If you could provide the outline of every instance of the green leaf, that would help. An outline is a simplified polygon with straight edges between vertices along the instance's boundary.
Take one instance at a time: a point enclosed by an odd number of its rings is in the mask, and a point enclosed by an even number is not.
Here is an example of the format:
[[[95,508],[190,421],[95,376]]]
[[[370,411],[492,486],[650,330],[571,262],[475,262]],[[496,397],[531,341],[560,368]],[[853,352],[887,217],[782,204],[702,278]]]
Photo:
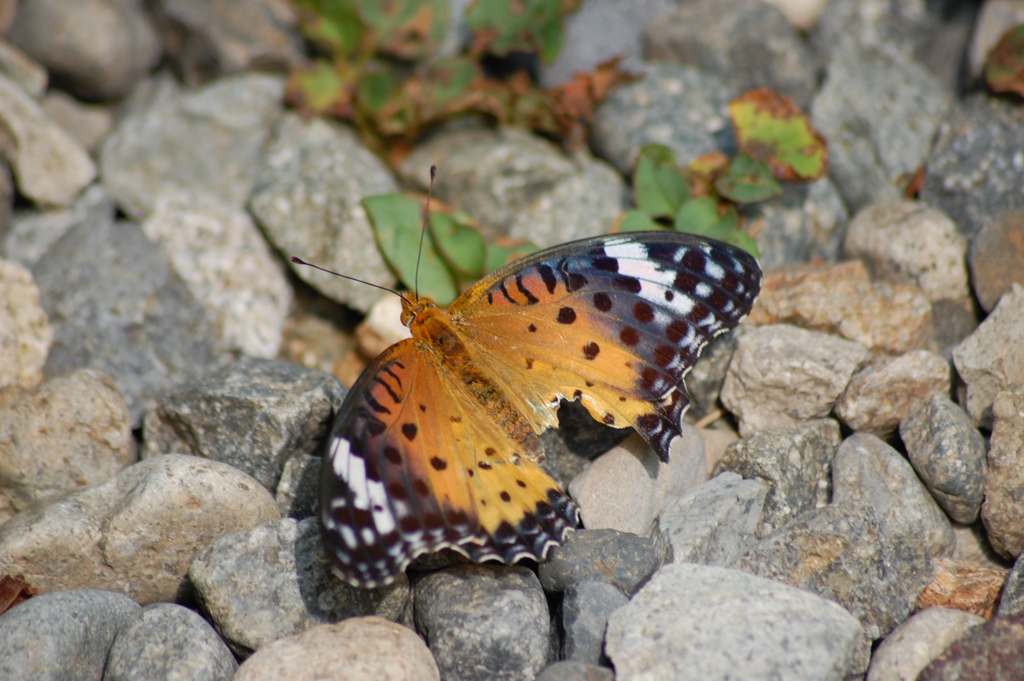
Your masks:
[[[809,182],[823,177],[828,171],[827,145],[823,137],[813,127],[807,117],[791,99],[766,88],[761,88],[746,93],[729,103],[729,112],[734,126],[740,151],[757,160],[768,163],[777,179],[792,182]]]
[[[984,68],[984,76],[987,84],[994,92],[1014,92],[1024,97],[1024,25],[1018,25],[1005,33],[990,53]]]
[[[286,86],[286,96],[289,102],[307,114],[318,115],[326,113],[337,115],[345,115],[350,111],[352,81],[330,62],[319,59],[313,61],[309,67],[293,70],[289,76]]]
[[[756,258],[760,258],[759,250],[754,239],[744,232],[738,229],[724,239],[724,241],[743,249],[752,255]]]
[[[466,57],[458,56],[439,59],[431,62],[420,79],[423,85],[420,100],[421,118],[428,121],[446,114],[461,111],[468,103],[467,97],[471,94],[472,87],[482,76],[482,71],[478,63]]]
[[[301,18],[300,30],[308,39],[330,50],[336,59],[344,59],[358,52],[364,41],[366,29],[354,0],[297,0]]]
[[[489,243],[487,249],[485,268],[485,273],[489,273],[519,258],[540,250],[537,245],[524,241],[512,241]]]
[[[558,55],[565,39],[563,19],[578,8],[580,0],[476,0],[465,10],[464,17],[468,27],[475,35],[475,44],[485,46],[492,54],[505,55],[513,51],[536,51],[544,63],[551,64]]]
[[[638,207],[651,217],[672,217],[682,203],[688,198],[689,188],[684,178],[673,166],[658,165],[648,156],[639,156],[634,174],[634,193]]]
[[[619,219],[616,226],[612,231],[619,233],[627,232],[656,231],[662,229],[661,225],[653,221],[646,212],[639,210],[632,210],[623,214]]]
[[[723,196],[737,203],[751,203],[765,200],[781,194],[782,188],[772,175],[770,167],[765,163],[753,160],[749,156],[741,154],[733,159],[725,173],[714,181],[715,189]]]
[[[646,157],[660,165],[676,163],[677,157],[676,152],[666,145],[658,144],[649,144],[640,147],[638,158]]]
[[[699,197],[688,201],[682,205],[676,216],[675,225],[676,231],[684,232],[722,240],[737,228],[738,222],[738,215],[734,207],[729,206],[724,216],[720,215],[718,205],[714,200],[708,197]]]
[[[418,200],[399,194],[386,194],[363,198],[362,203],[368,214],[381,253],[406,287],[432,299],[440,306],[446,306],[455,300],[459,292],[456,280],[438,253],[429,234],[423,240],[423,250],[419,265],[419,281],[415,280],[422,226],[421,204]]]
[[[444,39],[450,19],[450,0],[374,0],[356,0],[362,20],[373,32],[379,52],[391,56],[413,61],[422,59],[434,53]]]
[[[480,232],[471,225],[460,221],[454,217],[441,212],[431,211],[430,233],[439,251],[447,262],[458,274],[471,278],[478,278],[482,276],[486,258],[486,244]]]

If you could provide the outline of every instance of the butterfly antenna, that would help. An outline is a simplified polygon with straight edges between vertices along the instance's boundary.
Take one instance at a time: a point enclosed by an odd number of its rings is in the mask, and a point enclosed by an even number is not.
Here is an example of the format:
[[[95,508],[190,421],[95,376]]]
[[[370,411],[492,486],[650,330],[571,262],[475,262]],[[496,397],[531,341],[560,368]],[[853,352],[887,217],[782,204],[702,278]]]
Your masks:
[[[421,231],[421,236],[419,244],[417,260],[414,279],[414,292],[417,299],[419,298],[418,291],[418,275],[422,256],[424,239],[429,225],[429,207],[432,196],[432,190],[434,181],[436,174],[436,165],[431,165],[430,170],[430,182],[428,188],[428,195],[423,214],[423,223]]]
[[[354,277],[338,273],[305,261],[297,257],[293,256],[289,258],[292,263],[308,266],[313,268],[339,277],[345,279],[360,283],[380,290],[386,291],[395,295],[403,300],[407,300],[401,293],[392,289],[374,284]]]

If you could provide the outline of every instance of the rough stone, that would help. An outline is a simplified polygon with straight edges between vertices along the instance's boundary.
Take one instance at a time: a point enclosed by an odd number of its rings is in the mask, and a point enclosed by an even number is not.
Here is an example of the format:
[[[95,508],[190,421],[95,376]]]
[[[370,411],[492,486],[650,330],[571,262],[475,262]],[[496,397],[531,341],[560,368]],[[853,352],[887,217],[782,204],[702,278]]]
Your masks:
[[[730,565],[756,542],[756,529],[761,522],[768,486],[764,481],[758,478],[746,480],[736,473],[725,471],[708,481],[690,490],[669,506],[659,515],[656,539],[669,543],[673,561],[723,566]]]
[[[1008,210],[1000,214],[983,226],[972,241],[968,260],[971,273],[971,283],[975,294],[983,310],[990,312],[1014,283],[1024,286],[1024,219],[1024,210]]]
[[[282,515],[299,520],[314,516],[318,513],[319,505],[320,470],[322,457],[299,453],[289,458],[285,463],[275,491],[275,498]]]
[[[302,633],[281,639],[259,650],[240,667],[233,681],[275,681],[286,678],[290,681],[376,681],[383,678],[392,681],[439,681],[441,677],[432,654],[413,630],[378,617],[370,616],[350,619],[338,623],[318,625]]]
[[[957,610],[936,607],[917,612],[888,635],[873,654],[866,681],[913,681],[924,668],[954,641],[985,620],[981,617]]]
[[[112,198],[133,218],[140,219],[149,215],[162,191],[170,189],[197,190],[214,195],[235,206],[242,207],[249,196],[259,171],[273,123],[281,116],[283,108],[283,78],[266,74],[246,74],[220,79],[196,90],[177,93],[165,88],[150,100],[130,109],[104,143],[100,157],[104,186]]]
[[[99,105],[85,104],[58,90],[55,90],[46,94],[39,104],[48,118],[67,132],[86,150],[91,154],[98,152],[104,139],[113,127],[113,116],[109,108]]]
[[[943,395],[934,395],[928,399],[913,405],[900,424],[900,435],[906,447],[908,458],[931,494],[953,520],[963,524],[970,524],[977,520],[984,497],[987,469],[985,440],[973,425],[967,412]]]
[[[15,212],[2,238],[2,251],[6,257],[26,267],[33,267],[52,245],[74,227],[81,224],[108,223],[114,220],[115,208],[100,184],[96,183],[85,189],[70,207],[62,209],[19,211]]]
[[[35,388],[42,380],[42,370],[47,358],[54,332],[40,303],[40,291],[29,271],[16,263],[0,259],[0,404],[6,401],[2,396],[9,393],[13,398],[22,392]]]
[[[546,591],[561,592],[573,584],[591,581],[607,582],[627,595],[632,594],[662,565],[654,541],[628,533],[598,529],[583,529],[571,533],[561,545],[552,549],[547,560],[539,565],[539,578]]]
[[[66,87],[79,96],[89,99],[110,99],[125,94],[160,58],[161,44],[142,3],[137,0],[85,0],[69,3],[59,0],[26,0],[21,1],[9,34],[14,43],[46,67],[53,75],[60,76]]]
[[[172,455],[134,464],[105,483],[73,493],[49,505],[23,511],[0,527],[0,574],[21,574],[42,593],[65,589],[98,588],[125,593],[141,604],[175,600],[188,592],[184,578],[192,561],[214,538],[279,516],[273,497],[251,477],[227,465],[194,457]]]
[[[966,397],[958,400],[965,405],[975,424],[983,428],[992,428],[992,405],[998,393],[1024,384],[1024,345],[1019,342],[1024,336],[1024,286],[1014,284],[1002,297],[992,312],[972,334],[953,350],[953,360],[958,373],[965,385]]]
[[[624,607],[612,614],[608,625],[606,650],[615,666],[617,681],[638,681],[642,679],[698,678],[709,681],[743,678],[752,681],[785,678],[798,668],[804,678],[841,679],[856,670],[858,658],[862,653],[863,631],[856,619],[840,606],[805,591],[725,568],[676,563],[666,566]]]
[[[885,438],[892,434],[914,405],[935,396],[949,395],[951,388],[951,368],[949,362],[938,354],[925,350],[914,350],[894,358],[886,358],[870,364],[853,375],[845,390],[836,403],[835,410],[837,417],[853,430]]]
[[[152,214],[142,223],[142,230],[150,240],[162,247],[175,270],[195,297],[210,313],[221,347],[238,350],[249,356],[275,358],[280,348],[283,326],[292,301],[292,290],[281,267],[249,215],[240,208],[198,191],[184,192],[173,190],[158,197]]]
[[[1024,193],[1017,190],[1024,184],[1024,166],[1019,159],[1019,150],[1024,147],[1024,108],[1013,102],[983,93],[968,96],[956,105],[941,126],[925,171],[925,181],[920,194],[921,201],[942,211],[952,219],[969,240],[1003,211],[1024,208]]]
[[[955,545],[955,538],[951,524],[936,502],[915,474],[908,460],[875,436],[864,433],[855,433],[839,446],[832,461],[832,501],[839,504],[848,501],[861,501],[871,506],[878,516],[882,530],[892,541],[926,551],[933,556],[951,556]]]
[[[916,202],[900,201],[874,203],[861,209],[848,226],[843,247],[844,256],[851,258],[859,257],[864,259],[873,277],[913,284],[932,302],[944,299],[959,300],[969,296],[968,279],[966,266],[967,240],[957,230],[955,223],[940,211]]]
[[[564,634],[562,652],[563,659],[596,665],[603,662],[607,663],[603,650],[606,627],[610,615],[628,602],[628,598],[618,589],[609,583],[600,581],[586,581],[572,584],[566,587],[561,605]]]
[[[859,502],[849,501],[806,512],[762,541],[733,565],[753,574],[783,582],[837,602],[859,619],[869,639],[881,638],[907,618],[916,604],[919,594],[931,582],[934,570],[931,558],[923,549],[895,541],[882,531],[877,515],[869,505]]]
[[[1019,653],[1024,643],[1024,614],[1004,617],[996,617],[972,629],[955,641],[938,657],[929,664],[917,677],[918,681],[961,681],[974,680],[1009,681],[1024,675],[1024,661]]]
[[[114,640],[107,659],[102,681],[144,681],[148,679],[189,679],[193,681],[231,681],[239,665],[228,648],[209,624],[197,613],[179,605],[168,603],[155,603],[136,613],[134,619],[125,623]]]
[[[693,427],[685,423],[680,425],[684,436],[673,441],[669,453],[669,464],[661,462],[652,448],[636,434],[601,456],[569,483],[569,492],[578,505],[584,525],[591,529],[611,529],[647,536],[652,531],[656,517],[670,500],[708,479],[702,438]]]
[[[284,362],[244,357],[220,371],[186,385],[165,396],[146,417],[143,458],[175,453],[189,454],[227,463],[251,475],[269,490],[276,488],[285,461],[295,454],[315,452],[326,435],[345,394],[339,382],[331,375]]]
[[[80,369],[67,376],[49,380],[36,393],[0,409],[0,492],[11,500],[15,509],[23,510],[35,503],[55,499],[70,491],[105,482],[134,461],[135,454],[128,410],[116,386],[108,375],[98,370]]]
[[[606,667],[571,661],[559,661],[547,666],[536,677],[534,681],[615,681],[614,671]]]
[[[765,274],[759,297],[748,319],[749,323],[757,325],[787,323],[839,336],[869,348],[897,355],[916,349],[929,347],[933,332],[932,305],[919,289],[909,285],[870,280],[865,265],[860,261],[849,261],[841,263],[821,265],[809,264],[780,267]]]
[[[122,594],[93,589],[80,589],[45,594],[31,598],[0,616],[0,676],[7,681],[63,681],[67,679],[101,679],[110,647],[120,629],[128,624],[140,609],[136,603]]]
[[[424,636],[444,678],[456,678],[468,681],[508,681],[533,678],[553,658],[548,609],[543,590],[535,575],[527,568],[518,566],[464,565],[445,569],[423,577],[415,586],[415,618],[417,630]]]
[[[322,543],[317,517],[298,521],[282,517],[215,540],[195,558],[189,570],[189,578],[195,587],[197,599],[219,631],[238,652],[257,650],[278,639],[300,633],[318,624],[367,615],[377,615],[393,621],[403,619],[409,600],[409,582],[403,575],[392,586],[373,590],[354,589],[332,575]]]
[[[757,536],[765,538],[792,519],[809,510],[823,506],[829,501],[831,484],[831,463],[841,440],[838,423],[830,419],[821,419],[791,427],[757,432],[730,445],[715,472],[716,477],[729,470],[748,479],[758,478],[768,487],[763,507],[763,515],[757,529]]]
[[[995,551],[1005,558],[1014,558],[1024,550],[1024,506],[1020,502],[1020,492],[1024,485],[1024,387],[1011,392],[1001,392],[996,398],[992,408],[994,421],[987,459],[987,473],[985,487],[985,499],[982,506],[981,515],[990,541]]]
[[[870,358],[870,352],[861,345],[825,334],[783,324],[778,324],[752,329],[741,337],[722,388],[722,402],[739,420],[739,431],[744,437],[759,430],[785,427],[828,415],[856,369]]]
[[[258,176],[249,201],[249,208],[268,238],[278,250],[346,275],[357,277],[371,284],[392,288],[396,281],[378,249],[367,214],[360,202],[364,197],[398,191],[398,185],[385,165],[364,146],[349,128],[320,119],[306,120],[296,113],[289,113],[277,124],[273,140],[257,168]],[[364,284],[333,276],[312,268],[291,264],[293,272],[328,297],[365,313],[379,296],[378,290]]]
[[[1007,570],[1001,567],[979,564],[975,562],[943,558],[938,558],[934,561],[935,567],[935,577],[920,595],[917,604],[919,608],[942,607],[960,610],[988,619],[995,614],[1001,591],[1007,578]]]
[[[65,206],[73,202],[78,193],[96,177],[96,168],[88,154],[74,138],[47,118],[36,101],[5,76],[0,75],[0,122],[5,132],[4,138],[0,143],[0,158],[10,164],[20,193],[38,205],[47,206]]]

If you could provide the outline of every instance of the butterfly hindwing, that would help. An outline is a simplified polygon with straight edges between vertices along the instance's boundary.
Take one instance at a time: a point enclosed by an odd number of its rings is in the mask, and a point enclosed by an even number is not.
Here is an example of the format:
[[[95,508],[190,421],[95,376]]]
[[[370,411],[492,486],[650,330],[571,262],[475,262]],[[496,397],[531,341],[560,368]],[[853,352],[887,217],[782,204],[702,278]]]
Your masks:
[[[350,392],[335,423],[322,473],[321,494],[321,522],[335,571],[352,585],[368,588],[388,584],[415,556],[449,547],[476,561],[493,559],[511,563],[522,558],[542,559],[576,522],[576,509],[552,479],[533,461],[540,455],[540,442],[532,432],[525,438],[513,439],[476,406],[464,386],[451,380],[429,350],[410,338],[391,347],[368,368]]]
[[[537,412],[542,405],[555,405],[558,398],[580,399],[597,420],[614,426],[634,426],[666,461],[671,441],[679,432],[679,422],[689,402],[682,380],[710,339],[731,328],[748,313],[759,290],[760,269],[755,259],[740,249],[712,240],[673,231],[593,238],[542,251],[499,270],[479,282],[451,306],[448,312],[471,346],[491,356],[513,383],[515,392]],[[536,418],[542,429],[551,423],[542,412]],[[488,353],[489,348],[503,348],[501,352]]]

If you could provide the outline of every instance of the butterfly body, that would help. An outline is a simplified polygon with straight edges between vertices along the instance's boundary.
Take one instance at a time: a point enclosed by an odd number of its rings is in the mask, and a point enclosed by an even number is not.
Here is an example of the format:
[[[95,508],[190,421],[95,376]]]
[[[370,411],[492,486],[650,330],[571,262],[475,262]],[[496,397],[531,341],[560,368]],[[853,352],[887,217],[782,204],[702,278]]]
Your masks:
[[[388,584],[417,555],[449,547],[476,561],[540,559],[578,523],[576,507],[539,465],[544,455],[539,434],[556,425],[559,400],[580,400],[596,420],[616,427],[634,426],[665,461],[688,402],[682,380],[705,344],[747,314],[759,289],[760,271],[755,260],[737,248],[691,235],[662,232],[597,237],[538,252],[492,273],[465,292],[445,313],[426,298],[404,297],[402,320],[413,336],[387,349],[362,375],[342,406],[331,436],[321,484],[321,521],[334,572],[352,585],[367,588]]]

